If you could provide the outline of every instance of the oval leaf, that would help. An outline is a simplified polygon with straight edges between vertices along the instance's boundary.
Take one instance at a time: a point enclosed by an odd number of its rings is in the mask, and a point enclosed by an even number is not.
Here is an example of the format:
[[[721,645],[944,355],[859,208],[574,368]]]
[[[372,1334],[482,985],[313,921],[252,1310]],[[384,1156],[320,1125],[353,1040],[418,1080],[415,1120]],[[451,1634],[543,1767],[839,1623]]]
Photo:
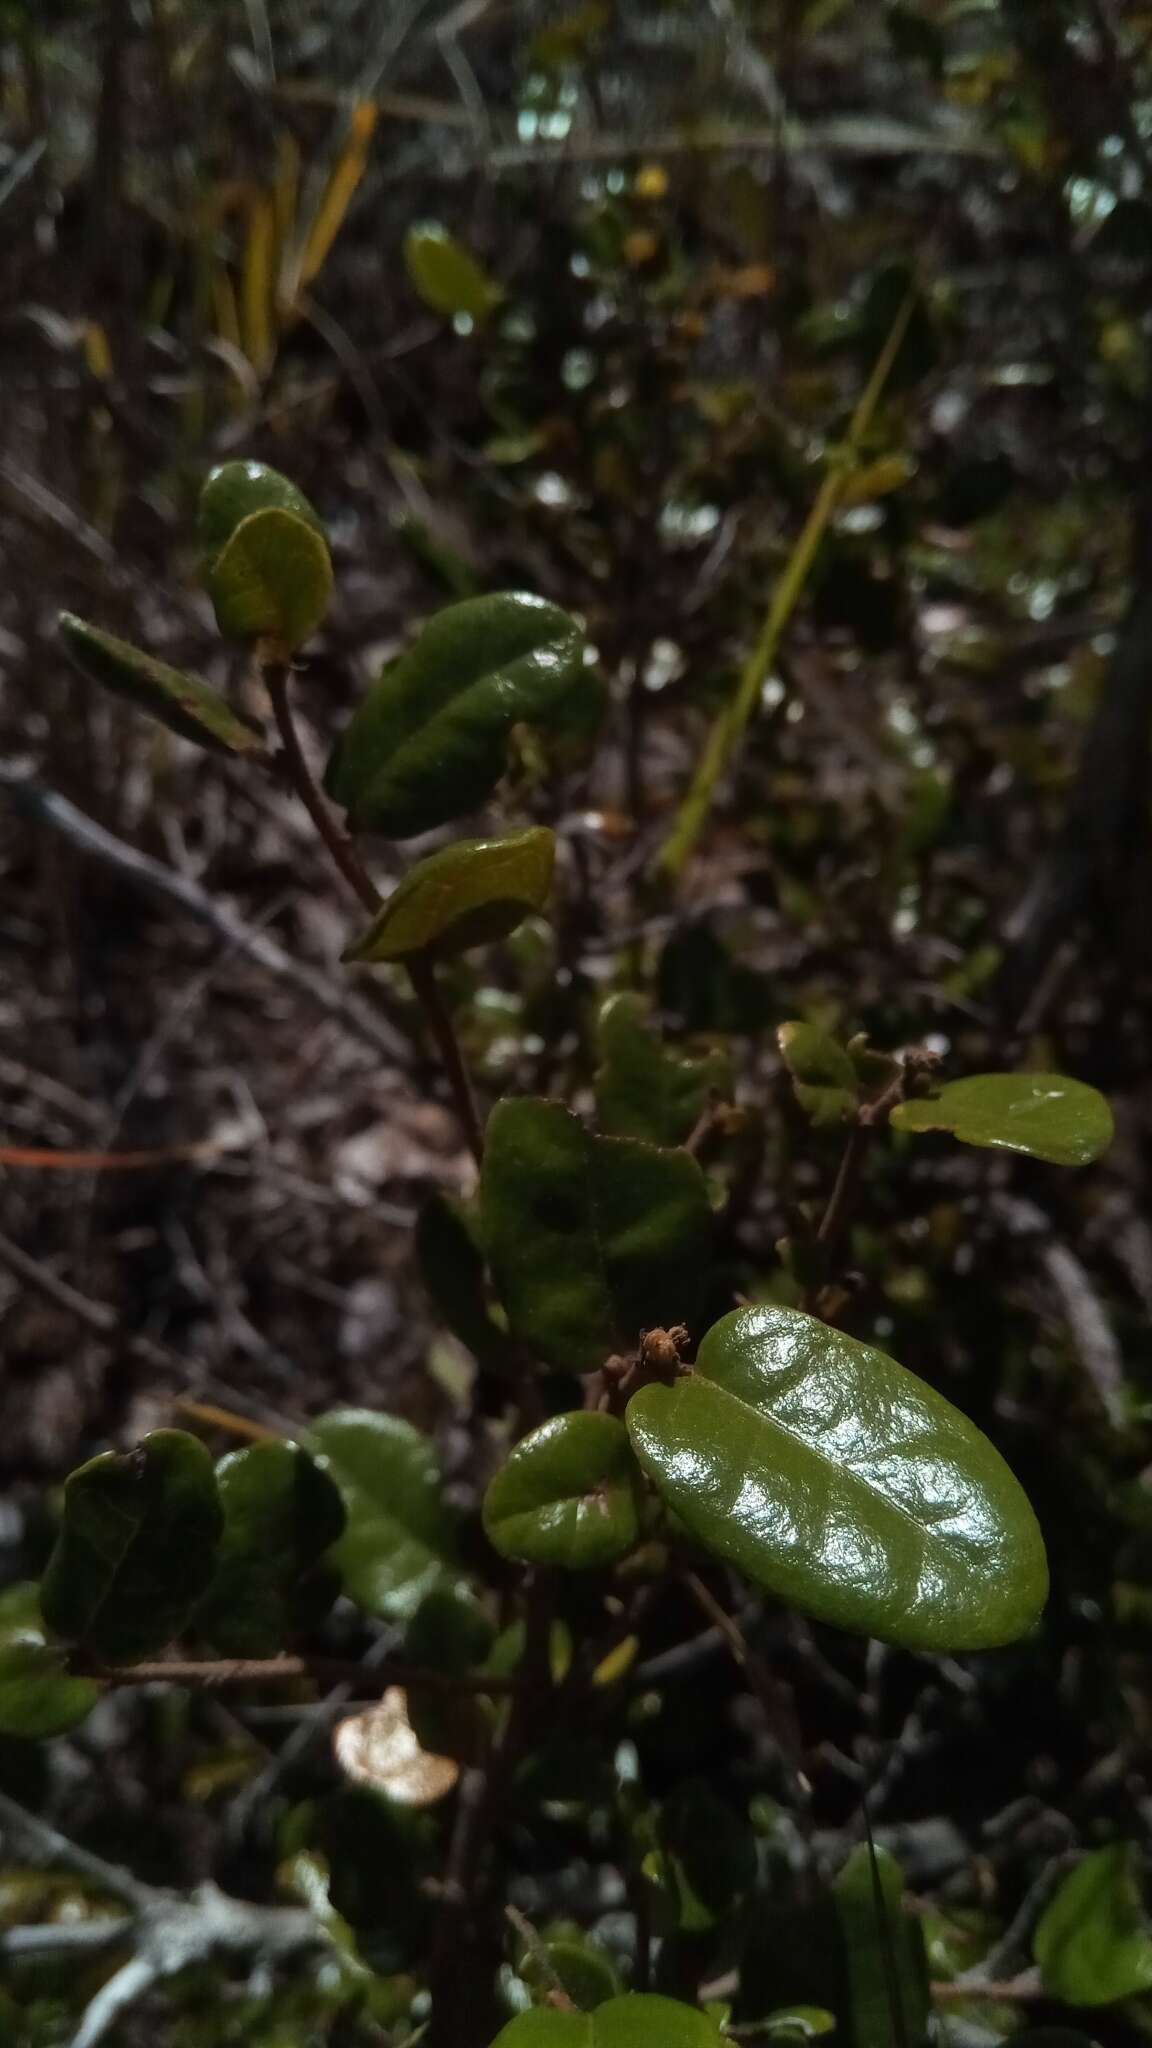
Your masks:
[[[657,1034],[645,1026],[646,1006],[637,996],[625,992],[608,998],[600,1011],[598,1030],[601,1064],[594,1078],[598,1121],[605,1134],[638,1138],[669,1147],[682,1144],[692,1132],[712,1095],[730,1096],[733,1085],[731,1062],[725,1051],[716,1048],[697,1057],[685,1057],[664,1047]]]
[[[416,863],[383,906],[368,931],[345,953],[346,961],[391,962],[423,955],[446,957],[507,936],[526,918],[543,908],[551,886],[555,855],[555,834],[540,826],[513,837],[457,841]]]
[[[256,1444],[226,1456],[217,1467],[217,1480],[224,1521],[213,1581],[196,1614],[196,1628],[226,1655],[273,1656],[305,1622],[313,1622],[330,1603],[338,1582],[326,1587],[313,1568],[344,1531],[345,1515],[341,1495],[333,1480],[303,1449],[293,1443],[269,1441]]]
[[[483,1506],[484,1527],[494,1547],[504,1555],[539,1564],[578,1570],[611,1564],[635,1544],[639,1527],[635,1463],[623,1424],[608,1414],[576,1412],[551,1417],[518,1443],[487,1489]]]
[[[126,642],[91,625],[72,614],[64,613],[59,618],[59,630],[72,659],[88,678],[129,701],[190,742],[224,754],[261,752],[265,744],[260,726],[235,712],[225,698],[201,679],[166,665]]]
[[[1012,1074],[974,1075],[945,1085],[936,1097],[902,1102],[891,1112],[892,1127],[906,1131],[943,1130],[968,1144],[1014,1151],[1061,1165],[1080,1166],[1091,1163],[1105,1151],[1115,1134],[1111,1110],[1098,1090],[1065,1076],[1038,1073]]]
[[[713,2021],[694,2008],[656,1994],[629,1994],[608,2000],[588,2014],[538,2008],[515,2017],[497,2036],[491,2048],[719,2048],[721,2037]]]
[[[332,1552],[348,1597],[369,1612],[386,1619],[405,1619],[414,1613],[423,1597],[451,1574],[454,1552],[454,1521],[443,1501],[443,1480],[434,1449],[427,1439],[407,1422],[369,1410],[341,1409],[319,1419],[309,1430],[309,1442],[340,1489],[347,1517],[346,1531]]]
[[[271,508],[252,513],[240,523],[204,574],[221,633],[238,639],[273,638],[290,652],[300,646],[322,622],[330,602],[333,580],[330,556],[324,537],[294,512]]]
[[[222,1518],[211,1457],[200,1441],[180,1430],[154,1431],[129,1453],[103,1452],[71,1474],[65,1485],[62,1525],[43,1580],[41,1598],[44,1620],[53,1634],[107,1663],[131,1662],[159,1650],[181,1631],[212,1575]]]
[[[481,324],[504,295],[468,249],[439,223],[423,221],[408,228],[402,251],[407,272],[420,298],[434,311],[449,316],[464,315]]]
[[[468,600],[444,609],[427,622],[413,647],[387,668],[352,719],[329,763],[325,786],[357,829],[374,829],[402,839],[441,825],[485,802],[503,773],[507,738],[514,724],[547,725],[559,718],[567,696],[582,683],[584,637],[571,615],[529,594],[504,594]]]
[[[236,460],[212,468],[201,490],[198,509],[198,534],[204,553],[210,564],[220,554],[241,522],[259,510],[275,509],[289,513],[311,527],[324,540],[325,529],[308,499],[285,475],[257,461]]]
[[[800,1020],[782,1024],[776,1033],[779,1049],[791,1076],[797,1101],[818,1127],[842,1122],[855,1111],[858,1098],[857,1074],[850,1055],[838,1042],[816,1027]]]
[[[102,1689],[96,1681],[68,1675],[63,1650],[47,1642],[40,1612],[39,1589],[33,1582],[21,1582],[0,1594],[0,1735],[28,1739],[45,1739],[62,1734],[84,1719],[99,1699]]]
[[[689,1153],[589,1133],[578,1118],[557,1102],[526,1098],[499,1103],[489,1118],[480,1190],[483,1235],[498,1293],[508,1314],[512,1331],[549,1366],[580,1373],[596,1370],[612,1353],[633,1351],[644,1329],[692,1322],[701,1300],[711,1236],[711,1215],[703,1175]]]
[[[826,2030],[821,2010],[805,2025],[805,2010],[816,2005],[834,2014],[835,2040],[853,2048],[892,2048],[893,2042],[923,2043],[927,2037],[930,1999],[923,1925],[904,1910],[902,1871],[888,1851],[857,1845],[831,1886],[811,1901],[769,1907],[749,1932],[740,1972],[740,2011],[752,2018],[779,2009],[781,2024],[769,2037],[803,2039]]]
[[[351,1781],[372,1787],[402,1806],[423,1807],[436,1803],[454,1789],[460,1770],[452,1759],[423,1750],[409,1720],[406,1695],[401,1687],[390,1687],[378,1706],[340,1721],[333,1732],[333,1750],[340,1769]]]
[[[819,1619],[915,1649],[938,1651],[984,1648],[1016,1639],[1036,1621],[1047,1593],[1047,1571],[1042,1538],[1025,1494],[990,1441],[942,1396],[882,1353],[796,1310],[765,1306],[735,1310],[712,1328],[701,1346],[694,1375],[639,1390],[625,1418],[637,1457],[665,1500],[700,1542],[780,1598]]]
[[[1137,1877],[1137,1857],[1132,1843],[1116,1843],[1087,1855],[1063,1881],[1037,1924],[1033,1948],[1046,1991],[1073,2006],[1098,2006],[1146,1992],[1152,1987],[1152,1931],[1144,1914]]]

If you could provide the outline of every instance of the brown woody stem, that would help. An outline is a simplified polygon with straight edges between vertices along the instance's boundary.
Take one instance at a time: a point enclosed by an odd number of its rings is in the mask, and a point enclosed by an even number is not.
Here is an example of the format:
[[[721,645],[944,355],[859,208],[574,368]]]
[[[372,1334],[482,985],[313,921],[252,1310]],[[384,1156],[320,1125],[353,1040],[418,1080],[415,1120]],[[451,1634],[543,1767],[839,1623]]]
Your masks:
[[[473,1156],[479,1165],[483,1154],[483,1130],[475,1098],[452,1019],[436,979],[434,966],[428,958],[417,956],[408,962],[410,980],[445,1069],[456,1109]]]
[[[477,1674],[452,1675],[392,1661],[370,1667],[357,1660],[287,1655],[269,1659],[167,1659],[113,1667],[73,1657],[70,1668],[78,1675],[89,1676],[109,1686],[122,1687],[161,1682],[215,1688],[237,1685],[275,1684],[309,1678],[325,1685],[364,1683],[366,1696],[378,1696],[380,1689],[388,1684],[499,1696],[518,1690],[518,1679]]]

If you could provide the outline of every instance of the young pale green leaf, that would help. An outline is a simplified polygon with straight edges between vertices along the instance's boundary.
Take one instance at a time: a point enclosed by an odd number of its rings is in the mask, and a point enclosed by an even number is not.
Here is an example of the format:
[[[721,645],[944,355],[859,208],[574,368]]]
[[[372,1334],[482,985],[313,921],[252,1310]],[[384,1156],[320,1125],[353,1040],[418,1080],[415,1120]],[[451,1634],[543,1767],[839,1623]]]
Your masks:
[[[806,1614],[913,1649],[943,1651],[984,1648],[1014,1640],[1038,1619],[1047,1593],[1046,1552],[1033,1512],[1020,1486],[988,1439],[945,1398],[884,1354],[794,1309],[760,1306],[735,1310],[711,1328],[700,1348],[695,1372],[670,1386],[650,1385],[633,1396],[625,1418],[637,1457],[667,1504],[705,1547],[736,1565],[757,1583]]]
[[[633,1993],[610,1999],[589,2013],[537,2008],[519,2015],[501,2030],[490,2048],[720,2048],[721,2036],[714,2022],[696,2009],[659,1995]]]
[[[384,904],[369,928],[345,953],[345,960],[371,963],[401,961],[421,955],[444,958],[508,936],[527,917],[542,909],[551,887],[555,855],[555,834],[547,828],[533,827],[514,837],[457,841],[416,863]]]
[[[129,1452],[102,1452],[70,1475],[65,1487],[62,1524],[41,1587],[42,1614],[51,1633],[107,1664],[130,1662],[159,1650],[181,1631],[211,1578],[223,1519],[211,1457],[199,1440],[179,1430],[158,1430]]]
[[[530,1988],[537,2002],[547,2003],[558,1982],[572,2003],[583,2012],[594,2011],[609,2000],[621,1996],[620,1978],[608,1953],[574,1925],[561,1932],[549,1928],[539,1946],[525,1946],[517,1963],[517,1973]]]
[[[434,614],[413,646],[385,671],[358,709],[332,755],[325,780],[329,794],[346,809],[352,827],[406,838],[448,822],[486,801],[503,773],[508,736],[514,724],[549,725],[560,715],[569,693],[582,686],[583,636],[575,620],[559,608],[527,594],[502,594],[467,600]]]
[[[596,1568],[613,1562],[636,1544],[639,1527],[636,1468],[624,1426],[611,1415],[584,1411],[552,1416],[519,1441],[488,1487],[483,1504],[484,1529],[495,1548],[504,1555],[532,1563],[574,1569]]]
[[[22,1581],[0,1594],[0,1736],[42,1740],[64,1733],[84,1719],[99,1699],[101,1688],[96,1681],[68,1674],[63,1650],[47,1642],[41,1617],[38,1585]]]
[[[339,1487],[347,1516],[346,1531],[331,1553],[349,1598],[367,1611],[386,1619],[407,1619],[429,1591],[454,1576],[455,1523],[443,1500],[443,1479],[432,1444],[406,1421],[369,1410],[339,1409],[315,1421],[308,1434],[309,1444]]]
[[[205,558],[210,564],[221,552],[241,523],[255,512],[274,509],[286,512],[310,526],[323,539],[326,532],[310,501],[286,476],[262,463],[248,460],[234,460],[211,469],[201,490],[198,509],[198,535]]]
[[[185,739],[225,755],[260,752],[266,744],[259,726],[234,711],[225,698],[201,679],[168,666],[131,645],[67,612],[59,618],[59,630],[72,659],[87,677],[137,706]]]
[[[598,1121],[605,1134],[646,1140],[659,1145],[676,1146],[687,1140],[712,1096],[730,1097],[733,1087],[732,1060],[719,1047],[697,1056],[682,1056],[662,1045],[659,1036],[646,1026],[646,1004],[632,993],[619,993],[606,999],[597,1021],[601,1063],[594,1078]]]
[[[482,1228],[493,1276],[513,1333],[549,1367],[580,1373],[596,1370],[611,1354],[635,1350],[643,1329],[693,1322],[701,1301],[711,1237],[711,1214],[703,1175],[691,1155],[632,1140],[594,1136],[562,1104],[530,1097],[500,1102],[489,1117],[480,1191]]]
[[[411,225],[404,239],[403,252],[406,270],[421,300],[433,310],[449,317],[465,315],[480,325],[504,296],[501,289],[489,276],[469,250],[441,224],[429,221]]]
[[[296,513],[273,507],[254,512],[240,522],[219,554],[205,567],[204,578],[221,632],[240,641],[266,637],[278,642],[287,653],[295,650],[313,633],[326,615],[332,592],[332,566],[325,538]]]
[[[305,1450],[290,1442],[260,1442],[226,1456],[217,1467],[217,1480],[224,1521],[213,1580],[195,1615],[195,1628],[227,1656],[272,1656],[322,1605],[329,1605],[339,1583],[333,1578],[324,1586],[313,1573],[324,1553],[340,1538],[345,1526],[344,1502],[333,1480]]]
[[[766,2038],[802,2040],[825,2033],[827,2011],[835,2016],[835,2040],[848,2048],[893,2048],[894,2043],[920,2044],[925,2040],[929,2015],[929,1986],[922,1926],[903,1910],[903,1877],[899,1866],[885,1849],[876,1849],[874,1867],[867,1844],[857,1846],[827,1892],[810,1902],[767,1908],[750,1928],[741,1967],[740,2013],[758,2022],[769,2013],[779,2013],[780,2027],[769,2030]],[[810,2024],[805,2015],[815,2007]]]
[[[944,1130],[967,1144],[1013,1151],[1061,1165],[1083,1166],[1097,1159],[1110,1145],[1115,1129],[1109,1104],[1096,1089],[1064,1076],[1038,1073],[974,1075],[945,1085],[935,1097],[902,1102],[892,1111],[892,1127],[909,1132]]]
[[[1034,1934],[1033,1951],[1046,1992],[1070,2005],[1085,2007],[1103,2005],[1152,1990],[1152,1932],[1140,1896],[1137,1852],[1132,1844],[1119,1842],[1090,1853],[1067,1875],[1042,1915]]]
[[[821,1127],[843,1122],[856,1108],[859,1092],[856,1070],[849,1053],[834,1039],[814,1026],[800,1020],[782,1024],[776,1033],[779,1049],[790,1074],[797,1101],[817,1126]]]

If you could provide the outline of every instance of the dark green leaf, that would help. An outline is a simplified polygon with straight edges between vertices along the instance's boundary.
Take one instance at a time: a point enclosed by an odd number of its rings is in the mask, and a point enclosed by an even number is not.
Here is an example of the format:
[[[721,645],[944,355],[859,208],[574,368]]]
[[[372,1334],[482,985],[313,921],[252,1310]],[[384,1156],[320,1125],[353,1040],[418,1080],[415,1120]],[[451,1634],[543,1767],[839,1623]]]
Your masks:
[[[595,1077],[598,1122],[605,1134],[644,1139],[659,1145],[678,1146],[690,1135],[713,1094],[730,1098],[733,1085],[731,1062],[727,1054],[718,1048],[697,1057],[684,1057],[663,1046],[658,1036],[645,1026],[646,1007],[641,999],[625,992],[606,999],[597,1022],[601,1064]]]
[[[703,1176],[691,1155],[627,1139],[595,1137],[560,1103],[527,1098],[498,1103],[489,1120],[480,1194],[483,1232],[496,1286],[515,1334],[550,1367],[582,1373],[597,1369],[612,1353],[634,1351],[643,1329],[692,1322],[700,1302],[711,1236],[711,1216]]]
[[[662,1805],[657,1830],[664,1857],[674,1862],[683,1884],[704,1910],[703,1924],[710,1925],[731,1911],[756,1883],[757,1869],[755,1841],[748,1821],[715,1794],[705,1782],[688,1779]]]
[[[318,1603],[309,1601],[309,1574],[345,1529],[342,1497],[333,1481],[302,1448],[292,1443],[267,1441],[232,1453],[219,1462],[217,1480],[224,1522],[213,1581],[195,1616],[197,1630],[228,1656],[273,1656],[306,1620],[313,1621]]]
[[[187,740],[223,754],[259,752],[266,745],[259,726],[234,711],[223,696],[197,677],[175,669],[73,615],[64,612],[58,623],[65,646],[80,669],[94,682],[127,699]]]
[[[436,1310],[446,1325],[486,1369],[506,1376],[515,1369],[515,1350],[505,1329],[496,1320],[489,1305],[483,1255],[463,1206],[442,1194],[434,1194],[422,1209],[416,1228],[415,1247],[423,1278]]]
[[[576,1569],[600,1567],[616,1560],[635,1544],[638,1534],[637,1474],[626,1431],[618,1419],[603,1413],[575,1412],[550,1418],[521,1440],[488,1486],[483,1505],[484,1526],[491,1542],[502,1554],[536,1564]]]
[[[403,839],[438,826],[476,807],[490,795],[503,772],[508,735],[516,722],[545,726],[556,718],[569,692],[582,686],[583,638],[577,622],[562,610],[528,594],[504,594],[468,600],[444,609],[427,622],[414,646],[386,669],[349,724],[330,761],[325,785],[357,829],[375,829]]]
[[[495,1634],[492,1622],[474,1595],[461,1585],[448,1585],[435,1588],[424,1597],[407,1627],[404,1646],[406,1658],[414,1664],[451,1675],[459,1675],[482,1664],[492,1648]]]
[[[1132,1844],[1119,1842],[1088,1854],[1066,1877],[1042,1915],[1035,1932],[1033,1950],[1047,1992],[1073,2006],[1098,2006],[1152,1990],[1152,1934],[1139,1893],[1137,1852]]]
[[[539,2008],[517,2016],[497,2036],[491,2048],[720,2048],[721,2037],[714,2023],[694,2008],[655,1994],[628,1994],[600,2005],[594,2012],[581,2013]]]
[[[1060,1075],[995,1073],[972,1076],[946,1084],[934,1098],[905,1101],[892,1111],[892,1126],[903,1131],[944,1130],[968,1144],[1018,1152],[1059,1164],[1081,1167],[1101,1156],[1115,1134],[1109,1104],[1094,1088]]]
[[[369,929],[346,951],[345,960],[361,962],[391,962],[419,956],[447,957],[508,936],[527,917],[543,908],[551,887],[555,854],[555,834],[544,827],[534,827],[512,838],[459,840],[416,863],[384,904]]]
[[[776,1033],[779,1049],[791,1076],[797,1101],[818,1127],[841,1123],[855,1111],[859,1092],[855,1067],[847,1051],[835,1040],[814,1026],[800,1020],[781,1025]]]
[[[268,636],[291,653],[313,633],[326,614],[332,593],[332,568],[326,540],[297,514],[272,507],[246,517],[205,571],[205,583],[214,606],[221,633],[244,641]]]
[[[1025,1495],[991,1443],[941,1395],[880,1352],[794,1309],[762,1306],[737,1309],[712,1327],[700,1348],[696,1371],[670,1386],[650,1385],[631,1398],[626,1419],[636,1455],[665,1500],[699,1541],[773,1593],[815,1617],[919,1650],[979,1649],[1013,1640],[1035,1623],[1047,1593],[1043,1540]]]
[[[429,221],[411,225],[405,237],[403,249],[405,267],[419,296],[432,310],[448,316],[465,315],[482,324],[502,297],[500,287],[490,278],[468,249],[442,225]]]
[[[237,460],[213,468],[201,489],[198,511],[198,537],[209,565],[220,554],[240,524],[256,512],[273,509],[288,513],[308,525],[324,540],[324,527],[310,502],[298,488],[279,472],[255,461]]]
[[[82,1721],[100,1698],[101,1688],[97,1682],[68,1675],[63,1650],[47,1642],[40,1612],[39,1589],[33,1582],[21,1582],[0,1594],[0,1736],[43,1740],[63,1733]]]
[[[143,1658],[165,1646],[184,1626],[212,1577],[222,1518],[211,1457],[200,1441],[177,1429],[152,1432],[133,1451],[102,1453],[71,1474],[66,1483],[62,1524],[42,1585],[42,1611],[50,1632],[104,1662],[121,1663]]]
[[[367,1410],[341,1408],[319,1419],[309,1430],[309,1442],[340,1489],[347,1517],[346,1532],[332,1552],[348,1597],[369,1612],[387,1619],[403,1619],[413,1614],[424,1595],[453,1574],[455,1523],[443,1500],[443,1480],[433,1446],[419,1431],[403,1420]]]
[[[830,2010],[835,2016],[835,2040],[846,2048],[890,2048],[903,2041],[916,2048],[926,2039],[929,2011],[928,1977],[921,1925],[903,1911],[901,1870],[886,1850],[876,1849],[874,1870],[867,1844],[855,1849],[832,1885],[823,1895],[804,1905],[768,1906],[750,1929],[741,1968],[740,2012],[754,2021],[777,2011],[785,2023],[791,2013],[795,2024],[771,2029],[768,2038],[800,2038],[824,2032],[820,2010]],[[805,2031],[803,2015],[816,2006],[816,2017]],[[894,1997],[899,1999],[900,2013],[893,2013]]]
[[[607,1952],[583,1934],[577,1925],[565,1926],[561,1932],[552,1926],[545,1930],[540,1946],[525,1946],[517,1962],[517,1972],[540,2003],[546,2002],[558,1983],[575,2006],[583,2012],[590,2012],[622,1993],[619,1976]]]

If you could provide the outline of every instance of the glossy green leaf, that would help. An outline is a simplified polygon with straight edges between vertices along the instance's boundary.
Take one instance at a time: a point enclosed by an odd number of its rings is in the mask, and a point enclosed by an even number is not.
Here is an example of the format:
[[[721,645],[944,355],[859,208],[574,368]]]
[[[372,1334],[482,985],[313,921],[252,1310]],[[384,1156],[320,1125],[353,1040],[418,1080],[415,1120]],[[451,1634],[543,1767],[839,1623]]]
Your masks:
[[[499,1103],[489,1119],[480,1193],[482,1228],[493,1276],[515,1336],[550,1367],[582,1373],[597,1369],[611,1354],[635,1350],[643,1329],[693,1322],[701,1299],[711,1235],[711,1215],[703,1175],[691,1155],[629,1139],[596,1137],[560,1103],[524,1097]]]
[[[555,834],[547,828],[533,827],[511,838],[459,840],[419,861],[405,876],[366,931],[345,953],[346,961],[389,962],[420,956],[447,957],[508,936],[525,918],[543,909],[551,887],[555,855]]]
[[[1047,1992],[1071,2006],[1098,2006],[1152,1990],[1152,1931],[1142,1905],[1138,1877],[1139,1859],[1133,1844],[1118,1842],[1088,1854],[1065,1878],[1039,1920],[1032,1949]]]
[[[176,1429],[151,1432],[132,1451],[101,1453],[71,1474],[65,1485],[62,1524],[42,1584],[40,1604],[50,1633],[109,1663],[131,1662],[161,1649],[182,1630],[212,1576],[222,1517],[211,1456],[197,1438]]]
[[[341,1490],[347,1518],[346,1532],[331,1552],[349,1598],[367,1611],[386,1619],[407,1619],[430,1590],[453,1574],[456,1524],[443,1499],[443,1480],[434,1448],[424,1435],[404,1420],[368,1410],[340,1408],[317,1420],[308,1431],[309,1444]]]
[[[965,1415],[885,1354],[793,1309],[760,1305],[732,1311],[711,1329],[700,1347],[696,1371],[670,1386],[650,1385],[633,1396],[625,1418],[637,1457],[664,1499],[698,1540],[775,1595],[817,1618],[918,1650],[979,1649],[1014,1640],[1038,1619],[1048,1590],[1043,1542],[1030,1505],[999,1453]]]
[[[20,1582],[0,1594],[0,1736],[41,1740],[62,1734],[83,1720],[100,1698],[101,1688],[96,1681],[68,1675],[64,1651],[47,1641],[40,1611],[39,1588],[34,1582]]]
[[[330,760],[325,786],[357,829],[374,829],[402,839],[444,824],[483,803],[504,772],[507,739],[514,724],[547,725],[557,718],[569,693],[583,686],[583,635],[575,620],[559,608],[527,594],[505,594],[472,599],[445,608],[427,622],[415,644],[385,670],[352,719]]]
[[[615,1561],[636,1543],[639,1526],[636,1468],[625,1429],[619,1420],[606,1414],[583,1411],[551,1417],[518,1442],[489,1485],[483,1503],[484,1526],[489,1539],[501,1554],[537,1564],[581,1570],[603,1566]]]
[[[268,636],[290,653],[314,632],[327,612],[333,585],[331,561],[324,536],[294,513],[270,506],[243,519],[221,551],[206,568],[204,578],[222,634],[244,641]]]
[[[769,2013],[779,2013],[784,2025],[769,2032],[768,2038],[807,2038],[824,2032],[824,2013],[834,2014],[836,2042],[847,2048],[890,2048],[903,2041],[915,2048],[926,2039],[930,2000],[922,1925],[903,1910],[903,1877],[898,1863],[881,1847],[872,1854],[864,1843],[855,1849],[830,1887],[814,1900],[764,1908],[749,1927],[741,1968],[740,2013],[758,2022]],[[806,2032],[804,2014],[816,2008]],[[900,2013],[893,2012],[894,1998],[899,1998]]]
[[[341,1495],[333,1480],[304,1449],[290,1442],[260,1442],[226,1456],[217,1467],[217,1480],[224,1521],[213,1581],[195,1616],[196,1629],[226,1655],[271,1657],[305,1623],[317,1619],[338,1587],[338,1580],[318,1581],[314,1568],[345,1530],[345,1515]]]
[[[633,1993],[609,2000],[588,2014],[540,2008],[518,2015],[498,2035],[491,2048],[719,2048],[721,2037],[715,2024],[698,2010],[659,1995]]]
[[[665,1047],[645,1022],[646,1004],[633,994],[623,993],[610,996],[601,1008],[597,1027],[601,1062],[595,1077],[598,1126],[608,1135],[638,1138],[669,1147],[682,1144],[694,1129],[711,1096],[730,1097],[734,1083],[730,1057],[718,1047],[699,1056],[683,1056]]]
[[[67,612],[60,616],[59,631],[70,654],[85,676],[134,704],[185,739],[223,754],[242,754],[262,751],[266,742],[258,725],[234,711],[225,698],[201,679],[168,666],[131,645]]]
[[[252,460],[234,460],[211,469],[201,490],[198,508],[198,535],[204,555],[209,564],[219,555],[241,523],[255,513],[275,508],[306,523],[324,540],[326,530],[308,499],[287,477],[266,465]]]
[[[485,320],[504,294],[464,244],[439,223],[427,221],[411,225],[404,239],[403,252],[406,270],[419,296],[432,310],[447,316],[465,315],[480,324]]]
[[[790,1074],[797,1101],[818,1127],[841,1123],[855,1111],[859,1093],[856,1069],[848,1052],[834,1039],[814,1026],[801,1020],[782,1024],[776,1033],[779,1049]]]
[[[905,1131],[946,1130],[964,1143],[1018,1152],[1061,1165],[1083,1166],[1098,1158],[1110,1144],[1114,1131],[1111,1109],[1096,1089],[1058,1074],[994,1074],[974,1075],[945,1085],[936,1097],[902,1102],[892,1111],[892,1127]]]

